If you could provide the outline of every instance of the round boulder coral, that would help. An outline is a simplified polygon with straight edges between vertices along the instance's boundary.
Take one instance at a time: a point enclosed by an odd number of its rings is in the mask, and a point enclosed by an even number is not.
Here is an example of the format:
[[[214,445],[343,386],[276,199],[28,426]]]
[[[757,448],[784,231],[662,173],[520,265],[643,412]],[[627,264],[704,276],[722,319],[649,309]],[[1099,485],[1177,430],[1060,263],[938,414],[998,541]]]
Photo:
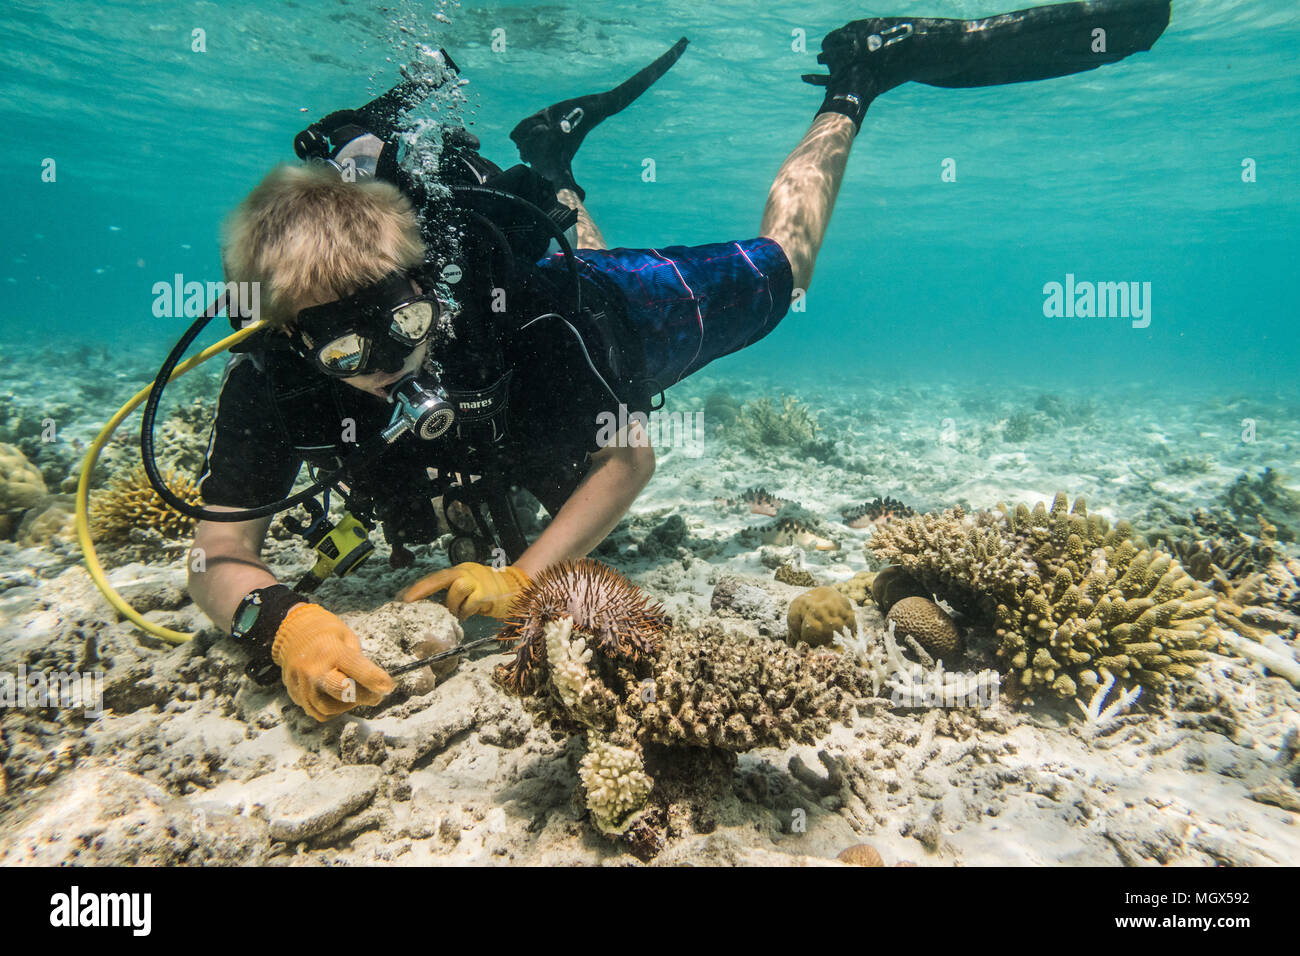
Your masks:
[[[960,653],[960,634],[951,617],[930,599],[921,597],[907,597],[895,603],[888,613],[886,620],[894,623],[896,636],[910,636],[935,659],[951,660]]]
[[[0,444],[0,511],[22,511],[35,505],[46,493],[46,485],[40,472],[24,455],[21,450],[11,444]]]
[[[75,539],[74,519],[75,511],[75,501],[71,495],[46,495],[25,513],[17,531],[16,540],[21,547],[43,547],[50,548],[70,545]]]
[[[811,589],[798,596],[792,601],[787,614],[788,634],[787,640],[792,646],[802,640],[812,646],[823,646],[831,644],[834,635],[845,628],[852,630],[856,625],[853,603],[848,597],[831,587],[824,586]]]

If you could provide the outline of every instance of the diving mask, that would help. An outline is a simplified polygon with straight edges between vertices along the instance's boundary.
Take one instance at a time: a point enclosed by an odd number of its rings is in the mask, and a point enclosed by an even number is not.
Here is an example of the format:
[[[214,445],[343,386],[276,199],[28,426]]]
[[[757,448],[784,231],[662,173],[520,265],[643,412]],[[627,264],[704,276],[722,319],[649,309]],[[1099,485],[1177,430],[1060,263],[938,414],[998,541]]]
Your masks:
[[[443,303],[431,292],[420,293],[406,273],[397,273],[348,297],[302,310],[298,313],[295,339],[300,341],[299,354],[311,361],[326,375],[342,378],[372,373],[391,373],[399,370],[411,353],[429,337],[435,321],[444,311]]]

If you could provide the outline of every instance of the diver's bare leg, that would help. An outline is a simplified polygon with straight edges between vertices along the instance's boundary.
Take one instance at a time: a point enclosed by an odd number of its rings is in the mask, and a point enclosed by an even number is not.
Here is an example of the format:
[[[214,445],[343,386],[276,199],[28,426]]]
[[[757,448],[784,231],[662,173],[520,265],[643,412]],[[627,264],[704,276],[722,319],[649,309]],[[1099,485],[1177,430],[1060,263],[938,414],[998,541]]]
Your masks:
[[[834,113],[825,113],[816,117],[809,130],[779,170],[769,193],[760,228],[760,235],[774,240],[782,247],[791,263],[795,289],[808,290],[817,255],[825,236],[856,132],[853,122],[847,116]]]
[[[604,250],[609,248],[603,235],[576,192],[563,188],[558,191],[557,196],[562,203],[577,211],[578,217],[576,224],[577,240],[574,247],[589,249]]]

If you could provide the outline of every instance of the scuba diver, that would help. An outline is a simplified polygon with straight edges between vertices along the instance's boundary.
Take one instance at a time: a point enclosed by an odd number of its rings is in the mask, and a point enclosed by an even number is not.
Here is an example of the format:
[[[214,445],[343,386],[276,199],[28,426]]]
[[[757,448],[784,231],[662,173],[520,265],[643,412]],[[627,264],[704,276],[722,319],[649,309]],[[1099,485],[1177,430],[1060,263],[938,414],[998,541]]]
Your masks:
[[[227,282],[260,282],[262,314],[271,326],[248,338],[227,368],[202,472],[195,547],[206,555],[206,570],[190,573],[189,592],[209,617],[249,648],[262,680],[282,679],[292,699],[318,720],[380,701],[394,686],[391,676],[363,656],[359,639],[338,617],[308,597],[318,575],[290,587],[278,582],[259,557],[273,513],[303,502],[312,521],[294,525],[341,574],[368,554],[367,529],[382,523],[397,568],[413,562],[408,546],[451,535],[450,566],[422,578],[401,593],[408,602],[446,591],[446,605],[459,616],[506,617],[514,597],[546,566],[588,554],[613,529],[653,475],[656,460],[643,424],[664,388],[769,334],[786,313],[796,290],[807,290],[852,146],[873,99],[909,81],[954,89],[1031,81],[1091,70],[1150,48],[1169,22],[1169,0],[1099,0],[1042,6],[983,19],[877,18],[854,21],[826,35],[818,60],[829,72],[802,77],[826,92],[810,128],[780,168],[768,196],[756,238],[687,247],[610,250],[587,210],[571,162],[590,130],[634,101],[683,55],[685,38],[634,77],[608,92],[566,100],[526,118],[510,133],[525,163],[504,171],[478,154],[478,141],[464,129],[445,129],[435,180],[409,172],[397,161],[399,116],[430,89],[409,82],[359,110],[334,113],[300,133],[294,148],[307,164],[275,168],[228,218],[221,248]],[[552,518],[534,541],[525,540],[515,508],[517,489],[531,492]],[[289,494],[305,462],[325,498]],[[331,491],[345,499],[348,514],[335,525],[328,518]]]

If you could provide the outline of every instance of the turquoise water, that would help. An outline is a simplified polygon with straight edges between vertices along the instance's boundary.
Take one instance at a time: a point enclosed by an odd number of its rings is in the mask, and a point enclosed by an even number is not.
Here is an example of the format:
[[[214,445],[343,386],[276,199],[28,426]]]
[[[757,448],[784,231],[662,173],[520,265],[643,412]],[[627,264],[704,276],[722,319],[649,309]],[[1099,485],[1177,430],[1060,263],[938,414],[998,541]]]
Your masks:
[[[0,344],[38,340],[127,344],[145,358],[161,357],[185,323],[151,316],[152,286],[180,271],[188,278],[217,279],[220,220],[276,161],[292,160],[291,136],[308,121],[336,108],[357,105],[392,84],[420,42],[448,48],[469,81],[470,119],[487,155],[506,167],[518,158],[506,134],[521,117],[553,101],[611,86],[685,35],[693,43],[677,66],[639,102],[589,136],[573,167],[610,245],[639,246],[720,241],[754,236],[770,180],[818,106],[819,93],[797,79],[813,62],[822,35],[851,17],[891,13],[971,17],[1000,11],[984,2],[681,2],[386,4],[356,2],[74,3],[9,2],[0,15],[0,117],[9,133],[0,303]],[[1288,0],[1175,0],[1171,25],[1152,51],[1091,73],[1039,83],[971,91],[905,85],[874,103],[855,149],[805,313],[791,315],[764,342],[712,368],[808,378],[869,375],[874,381],[981,380],[1106,387],[1109,382],[1215,385],[1246,394],[1294,390],[1300,349],[1296,343],[1300,127],[1300,8]],[[1124,319],[1045,318],[1042,287],[1069,274],[1088,280],[1151,282],[1152,322],[1140,330]],[[657,183],[640,181],[645,157],[656,160]],[[956,159],[957,182],[941,182],[941,162]],[[206,31],[206,54],[190,51],[195,27]],[[791,51],[795,28],[806,31],[808,52]],[[46,158],[57,162],[55,183],[40,181]],[[1241,181],[1246,157],[1257,164],[1257,182]],[[505,52],[490,47],[496,29],[505,30]]]

